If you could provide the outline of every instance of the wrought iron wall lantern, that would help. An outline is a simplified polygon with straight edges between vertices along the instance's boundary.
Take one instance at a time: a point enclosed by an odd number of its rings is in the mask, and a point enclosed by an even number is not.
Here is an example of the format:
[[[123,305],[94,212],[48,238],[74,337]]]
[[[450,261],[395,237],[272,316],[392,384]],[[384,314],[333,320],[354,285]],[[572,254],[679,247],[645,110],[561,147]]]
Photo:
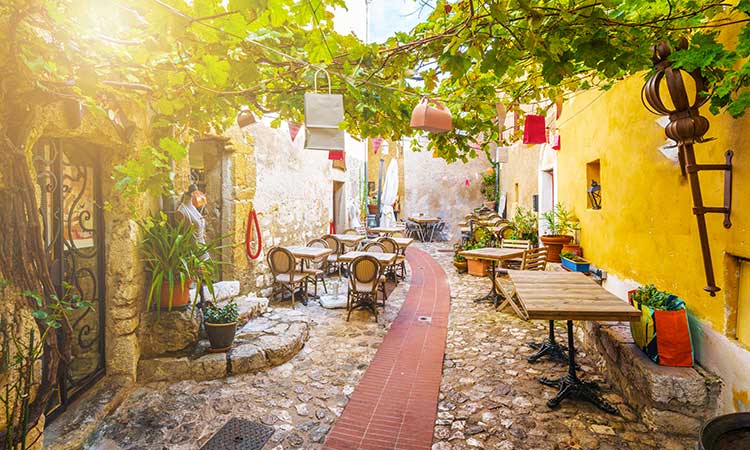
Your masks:
[[[705,218],[706,213],[718,213],[724,215],[724,228],[731,228],[730,218],[732,195],[732,150],[725,151],[725,164],[697,164],[693,144],[705,142],[704,136],[709,128],[709,121],[700,115],[699,108],[710,98],[706,95],[704,80],[699,70],[689,72],[672,67],[672,62],[668,60],[671,50],[667,42],[659,42],[653,49],[652,60],[655,66],[655,72],[647,81],[642,90],[641,96],[644,106],[655,114],[668,115],[670,122],[665,128],[666,136],[677,142],[679,161],[682,175],[688,177],[693,201],[693,212],[696,217],[707,285],[704,290],[714,297],[720,288],[716,287]],[[700,183],[699,172],[707,170],[724,172],[724,205],[720,207],[704,207]],[[691,77],[694,83],[695,91],[689,94],[686,88],[684,75]],[[687,49],[687,40],[683,38],[680,43],[680,49]],[[663,97],[662,82],[667,86],[666,97]]]
[[[596,181],[592,179],[591,186],[587,189],[588,197],[590,202],[591,208],[597,210],[601,209],[601,185]]]

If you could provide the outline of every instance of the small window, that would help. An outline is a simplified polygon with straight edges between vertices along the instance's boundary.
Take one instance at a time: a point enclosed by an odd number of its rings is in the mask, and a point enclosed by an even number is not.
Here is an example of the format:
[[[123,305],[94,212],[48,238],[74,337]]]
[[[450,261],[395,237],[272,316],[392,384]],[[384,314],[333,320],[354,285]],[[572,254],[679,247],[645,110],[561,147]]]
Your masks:
[[[740,257],[732,255],[727,255],[726,259],[728,279],[726,280],[727,316],[726,333],[729,338],[733,338],[741,344],[750,348],[750,259]]]
[[[515,183],[514,188],[514,199],[516,203],[520,204],[519,187],[519,183]]]
[[[601,209],[602,205],[602,192],[604,188],[601,177],[600,161],[597,158],[597,160],[587,163],[586,168],[586,184],[585,193],[587,197],[587,209]]]

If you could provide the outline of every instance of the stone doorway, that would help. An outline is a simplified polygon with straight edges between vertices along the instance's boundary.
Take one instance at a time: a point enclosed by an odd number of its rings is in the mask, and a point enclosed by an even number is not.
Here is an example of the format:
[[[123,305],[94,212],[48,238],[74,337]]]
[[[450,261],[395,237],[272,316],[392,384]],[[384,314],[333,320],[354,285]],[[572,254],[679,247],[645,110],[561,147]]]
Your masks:
[[[51,419],[59,415],[68,405],[105,374],[105,272],[106,274],[101,166],[98,149],[81,141],[70,139],[42,139],[35,144],[33,160],[37,175],[44,241],[52,277],[58,297],[77,295],[83,300],[91,304],[91,308],[77,310],[71,314],[70,320],[73,331],[70,338],[72,358],[69,363],[61,363],[58,376],[58,384],[48,406],[47,418]],[[61,340],[67,338],[61,333]]]

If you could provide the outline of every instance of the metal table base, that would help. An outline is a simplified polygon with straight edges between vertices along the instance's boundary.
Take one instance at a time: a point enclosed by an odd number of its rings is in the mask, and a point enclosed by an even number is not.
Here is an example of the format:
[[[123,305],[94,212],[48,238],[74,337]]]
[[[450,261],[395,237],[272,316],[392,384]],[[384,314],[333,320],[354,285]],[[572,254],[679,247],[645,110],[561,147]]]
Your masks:
[[[558,394],[547,402],[548,407],[555,408],[564,400],[569,397],[587,401],[593,404],[604,411],[613,414],[618,414],[619,412],[616,407],[601,398],[598,385],[596,383],[583,381],[578,378],[576,371],[575,352],[573,333],[573,322],[569,319],[567,322],[568,346],[568,374],[562,377],[554,379],[545,377],[540,378],[539,382],[547,386],[558,388]]]

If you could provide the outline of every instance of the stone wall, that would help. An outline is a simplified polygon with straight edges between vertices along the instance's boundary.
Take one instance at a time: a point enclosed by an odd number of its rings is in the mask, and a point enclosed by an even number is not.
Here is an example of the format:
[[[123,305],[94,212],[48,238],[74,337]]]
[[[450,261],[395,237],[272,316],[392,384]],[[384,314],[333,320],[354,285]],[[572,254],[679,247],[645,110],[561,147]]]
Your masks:
[[[674,433],[696,437],[701,425],[716,414],[718,397],[721,389],[721,382],[719,378],[707,372],[697,365],[693,367],[668,367],[653,363],[633,342],[628,325],[624,324],[602,324],[595,322],[586,322],[577,334],[588,354],[595,360],[598,367],[606,376],[607,381],[615,386],[623,395],[628,405],[636,410],[646,425],[653,430],[670,430]]]
[[[447,222],[446,231],[455,238],[458,232],[457,223],[463,220],[464,216],[482,205],[483,199],[480,190],[482,176],[491,165],[482,155],[466,163],[458,162],[448,164],[443,158],[434,158],[427,150],[415,151],[411,145],[419,145],[415,140],[404,149],[405,197],[402,207],[402,216],[407,217],[421,213],[430,216],[439,216]],[[468,179],[469,185],[465,186]]]
[[[243,236],[236,242],[244,242],[244,225],[250,200],[257,213],[262,234],[264,251],[256,261],[249,262],[246,256],[235,253],[235,273],[242,286],[243,291],[263,291],[270,286],[271,280],[265,258],[266,251],[274,245],[304,245],[308,241],[327,233],[332,216],[332,195],[331,165],[326,152],[303,149],[301,138],[305,130],[300,130],[296,140],[292,142],[285,125],[276,130],[262,123],[256,123],[240,131],[252,141],[253,158],[246,154],[246,168],[234,167],[235,224],[244,224],[235,231]],[[239,136],[232,136],[233,146],[237,146]],[[253,191],[255,195],[247,199],[243,196]],[[240,155],[234,155],[236,164]],[[254,164],[254,172],[249,166]]]

